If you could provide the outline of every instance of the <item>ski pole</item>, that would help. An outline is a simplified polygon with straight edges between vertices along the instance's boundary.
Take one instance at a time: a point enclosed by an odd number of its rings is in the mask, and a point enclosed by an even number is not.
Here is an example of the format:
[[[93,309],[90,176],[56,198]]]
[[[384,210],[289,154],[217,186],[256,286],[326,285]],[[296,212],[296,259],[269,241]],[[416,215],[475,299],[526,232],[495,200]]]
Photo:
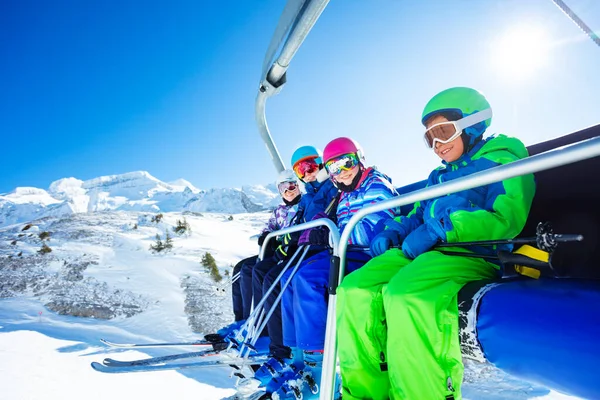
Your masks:
[[[558,243],[571,242],[576,241],[580,242],[584,239],[583,235],[577,234],[554,234],[550,222],[544,222],[546,223],[539,222],[536,228],[536,237],[494,240],[474,241],[467,242],[445,243],[441,243],[436,246],[437,248],[452,247],[485,246],[508,244],[519,244],[536,243],[538,248],[545,251],[552,252],[558,245]]]
[[[259,337],[260,333],[264,328],[269,319],[273,313],[290,281],[291,283],[291,279],[295,274],[299,266],[305,258],[310,246],[306,246],[303,251],[299,259],[291,273],[290,278],[282,288],[281,292],[276,299],[273,305],[265,317],[265,310],[263,305],[261,313],[254,326],[255,330],[254,329],[255,336],[248,335],[246,341],[250,340],[250,345],[253,346],[255,345]],[[269,293],[279,284],[284,274],[280,274],[269,289],[270,289]],[[300,255],[300,249],[296,252]]]
[[[219,291],[223,291],[224,292],[226,288],[236,282],[240,277],[240,272],[234,274],[230,279],[223,283],[217,286],[216,289],[219,293]]]
[[[528,238],[520,238],[501,240],[489,240],[465,242],[447,243],[441,243],[436,246],[440,248],[447,247],[455,247],[478,246],[486,246],[508,244],[524,244],[537,242],[538,237],[530,237]],[[577,234],[553,234],[552,239],[557,243],[577,241],[583,241],[583,235]]]
[[[240,327],[239,332],[234,338],[239,338],[242,342],[242,348],[240,348],[240,352],[244,349],[245,345],[244,344],[246,341],[249,334],[248,330],[252,328],[255,324],[256,319],[257,319],[262,311],[263,306],[271,292],[273,291],[274,287],[271,287],[265,294],[262,299],[259,303],[253,310],[250,315],[247,319],[245,323]],[[289,260],[284,267],[276,279],[278,282],[287,270],[291,264],[297,257],[300,251],[296,251]],[[228,349],[233,346],[233,341],[229,344]],[[245,330],[247,331],[246,336],[241,333]],[[242,336],[238,335],[242,334]]]

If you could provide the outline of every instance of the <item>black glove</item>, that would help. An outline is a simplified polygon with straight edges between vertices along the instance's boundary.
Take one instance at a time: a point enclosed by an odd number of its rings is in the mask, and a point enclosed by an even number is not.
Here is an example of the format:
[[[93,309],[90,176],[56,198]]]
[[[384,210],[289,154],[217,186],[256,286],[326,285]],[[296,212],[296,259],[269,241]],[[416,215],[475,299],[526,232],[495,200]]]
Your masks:
[[[329,245],[329,234],[328,230],[324,229],[311,229],[309,235],[309,243],[312,245],[325,246]]]
[[[279,262],[283,261],[287,256],[287,252],[284,249],[282,245],[279,245],[275,251],[273,257]]]
[[[258,245],[261,246],[262,246],[266,238],[266,236],[271,232],[263,232],[258,238]]]
[[[299,237],[300,237],[300,232],[292,232],[294,233],[289,233],[283,236],[283,240],[282,241],[283,245],[288,246],[297,246]]]

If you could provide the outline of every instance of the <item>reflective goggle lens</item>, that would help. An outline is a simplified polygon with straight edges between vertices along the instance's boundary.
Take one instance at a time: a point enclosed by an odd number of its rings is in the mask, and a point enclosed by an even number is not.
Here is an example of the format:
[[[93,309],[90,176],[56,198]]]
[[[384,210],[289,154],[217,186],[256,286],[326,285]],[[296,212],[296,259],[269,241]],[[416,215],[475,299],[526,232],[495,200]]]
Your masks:
[[[330,160],[326,162],[325,166],[330,176],[334,176],[338,175],[343,171],[347,171],[352,169],[358,165],[359,163],[358,157],[354,153],[350,154],[347,154]]]
[[[301,179],[307,174],[313,173],[318,170],[318,166],[314,160],[305,160],[297,163],[293,168],[297,176]]]
[[[436,140],[442,143],[447,143],[453,140],[457,137],[463,132],[458,128],[454,122],[445,122],[434,125],[425,131],[424,137],[426,145],[430,148],[433,148]]]
[[[295,182],[282,182],[278,185],[278,189],[280,193],[280,194],[284,194],[287,191],[292,191],[296,190],[298,186],[297,185]]]

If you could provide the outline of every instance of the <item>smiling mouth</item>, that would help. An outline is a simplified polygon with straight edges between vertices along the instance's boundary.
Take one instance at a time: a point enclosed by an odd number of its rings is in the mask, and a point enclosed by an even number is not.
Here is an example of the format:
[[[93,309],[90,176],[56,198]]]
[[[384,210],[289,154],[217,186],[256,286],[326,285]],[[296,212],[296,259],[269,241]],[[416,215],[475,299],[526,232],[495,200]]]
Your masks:
[[[445,155],[452,150],[452,148],[449,148],[445,149],[441,152],[440,153],[441,155]]]

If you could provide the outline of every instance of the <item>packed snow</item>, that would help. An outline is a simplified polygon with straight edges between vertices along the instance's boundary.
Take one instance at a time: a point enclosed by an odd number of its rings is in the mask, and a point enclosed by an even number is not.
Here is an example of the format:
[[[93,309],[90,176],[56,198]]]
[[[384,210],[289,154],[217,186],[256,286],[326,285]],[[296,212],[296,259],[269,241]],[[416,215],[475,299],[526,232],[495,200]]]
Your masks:
[[[213,256],[224,278],[238,260],[257,253],[258,247],[254,238],[267,221],[270,212],[232,214],[224,213],[166,212],[157,220],[158,213],[131,211],[107,211],[46,217],[30,222],[0,227],[0,375],[2,379],[1,400],[74,399],[222,399],[233,395],[236,380],[230,368],[194,369],[146,373],[102,374],[91,369],[90,362],[110,358],[128,360],[194,350],[194,348],[150,348],[140,351],[111,349],[101,343],[101,338],[116,342],[137,343],[194,341],[233,320],[230,293],[217,290],[219,286],[199,262],[208,251]],[[489,364],[469,363],[466,368],[464,394],[465,399],[574,399],[506,375]],[[149,250],[158,235],[164,239],[167,231],[173,237],[173,248],[167,253],[154,253]],[[192,231],[179,236],[172,229],[185,218]],[[44,254],[37,253],[45,245],[53,250]],[[41,239],[45,231],[49,236]]]

